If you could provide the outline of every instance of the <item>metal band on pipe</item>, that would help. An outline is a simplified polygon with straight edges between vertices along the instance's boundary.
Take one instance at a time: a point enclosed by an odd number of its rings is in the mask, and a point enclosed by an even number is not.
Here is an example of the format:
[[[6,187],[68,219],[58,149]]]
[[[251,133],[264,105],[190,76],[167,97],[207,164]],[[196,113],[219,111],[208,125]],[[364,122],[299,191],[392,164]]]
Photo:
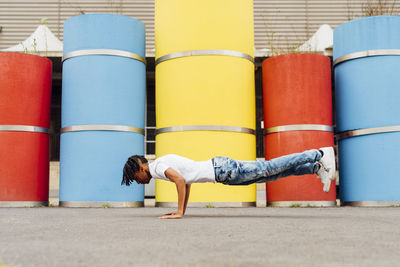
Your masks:
[[[130,126],[114,125],[80,125],[76,126],[73,126],[65,127],[61,129],[61,133],[73,132],[84,131],[110,131],[129,132],[136,132],[141,134],[144,135],[144,129],[139,128]]]
[[[251,56],[245,53],[231,50],[209,50],[205,49],[207,50],[195,50],[185,51],[174,53],[169,54],[158,58],[157,60],[156,58],[155,65],[156,65],[164,61],[177,58],[193,56],[207,56],[211,55],[226,56],[230,56],[242,58],[246,59],[254,63],[254,58]]]
[[[293,131],[322,131],[333,132],[333,126],[314,124],[298,124],[296,125],[288,125],[272,127],[268,128],[264,130],[264,134],[268,134],[280,132]]]
[[[233,132],[246,133],[255,135],[256,133],[257,132],[253,129],[242,127],[231,126],[209,125],[189,125],[185,126],[178,126],[168,127],[156,129],[155,133],[156,135],[164,133],[173,132],[194,131],[214,131]]]
[[[351,201],[347,202],[342,202],[341,205],[344,206],[364,207],[396,207],[400,206],[400,201]]]
[[[267,202],[267,206],[272,207],[291,207],[295,206],[304,207],[329,207],[336,206],[336,201],[270,201],[272,202]]]
[[[144,207],[144,202],[105,202],[101,201],[97,202],[71,201],[59,201],[59,206],[61,207],[82,208],[92,208],[107,207],[118,208],[129,207],[133,208],[140,207]]]
[[[196,208],[200,207],[203,208],[208,206],[206,205],[212,205],[213,207],[222,208],[244,207],[254,207],[256,206],[256,202],[206,202],[207,203],[201,202],[190,202],[186,205],[191,208]],[[158,207],[171,208],[178,206],[176,202],[156,202],[154,207]]]
[[[0,131],[6,131],[25,132],[31,132],[44,133],[48,134],[49,133],[49,129],[47,128],[34,126],[18,125],[0,125]]]
[[[347,55],[338,58],[334,61],[333,66],[335,66],[343,62],[354,59],[366,57],[375,56],[396,56],[400,55],[400,49],[379,49],[377,50],[369,50],[351,53]]]
[[[0,207],[15,208],[33,207],[37,207],[48,206],[48,201],[0,201]]]
[[[107,49],[88,49],[84,50],[79,50],[68,53],[63,56],[62,61],[64,61],[70,58],[81,56],[94,55],[105,55],[116,56],[125,57],[140,61],[146,64],[146,59],[143,57],[137,54],[130,52],[121,50]]]
[[[354,130],[348,131],[339,133],[336,135],[338,140],[356,136],[368,135],[372,134],[385,133],[396,132],[400,132],[400,126],[387,126],[383,127],[369,128]]]

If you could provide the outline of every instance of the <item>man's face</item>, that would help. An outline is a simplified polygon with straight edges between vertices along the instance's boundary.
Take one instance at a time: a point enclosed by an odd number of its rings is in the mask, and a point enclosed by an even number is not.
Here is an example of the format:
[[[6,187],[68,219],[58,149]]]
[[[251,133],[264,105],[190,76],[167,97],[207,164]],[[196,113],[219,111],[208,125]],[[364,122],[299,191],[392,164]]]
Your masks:
[[[148,164],[144,164],[140,163],[140,167],[139,171],[134,174],[135,177],[135,181],[139,184],[148,184],[150,181],[152,177],[150,174],[148,166]]]

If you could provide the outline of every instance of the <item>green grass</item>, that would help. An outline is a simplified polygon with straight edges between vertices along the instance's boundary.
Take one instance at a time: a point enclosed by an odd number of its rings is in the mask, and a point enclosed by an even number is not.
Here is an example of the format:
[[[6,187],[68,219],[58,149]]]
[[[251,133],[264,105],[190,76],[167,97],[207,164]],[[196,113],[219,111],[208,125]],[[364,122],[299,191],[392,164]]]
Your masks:
[[[215,206],[213,204],[209,203],[208,204],[207,203],[205,207],[208,208],[215,208]]]

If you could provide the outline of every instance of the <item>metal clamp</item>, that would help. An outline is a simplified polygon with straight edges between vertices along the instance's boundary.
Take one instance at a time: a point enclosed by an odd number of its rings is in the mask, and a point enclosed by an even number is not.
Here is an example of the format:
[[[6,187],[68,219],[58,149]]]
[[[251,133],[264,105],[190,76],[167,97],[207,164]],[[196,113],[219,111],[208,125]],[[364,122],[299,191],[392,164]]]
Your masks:
[[[274,133],[280,132],[295,131],[322,131],[333,132],[333,128],[332,126],[316,124],[298,124],[294,125],[288,125],[272,127],[268,128],[264,130],[264,135]]]
[[[47,128],[34,126],[20,125],[0,125],[0,131],[6,131],[25,132],[33,132],[49,134],[49,129]]]
[[[358,136],[374,134],[382,133],[399,132],[400,132],[400,126],[384,126],[386,127],[382,127],[370,128],[360,129],[342,132],[336,135],[338,140],[339,140],[351,137]]]
[[[91,208],[106,207],[104,206],[115,208],[119,208],[128,207],[133,208],[144,207],[144,202],[139,202],[141,201],[135,202],[116,202],[110,201],[112,202],[101,201],[95,202],[97,201],[59,201],[59,206],[62,207],[84,208]]]
[[[256,207],[256,202],[205,202],[191,202],[193,201],[189,202],[187,206],[191,208],[203,208],[208,206],[206,205],[212,205],[213,207],[222,208],[251,207]],[[155,202],[155,207],[159,207],[170,208],[176,207],[177,203],[178,202]]]
[[[144,129],[139,128],[130,126],[114,125],[80,125],[76,126],[71,126],[62,128],[60,132],[63,133],[73,132],[84,131],[109,131],[128,132],[136,132],[141,134],[144,135]]]
[[[295,206],[304,207],[329,207],[336,206],[336,201],[270,201],[272,202],[267,202],[267,206],[270,207],[291,207]]]
[[[347,55],[343,56],[340,57],[335,60],[333,64],[334,67],[339,64],[346,61],[359,58],[374,56],[396,56],[400,55],[400,49],[379,49],[375,50],[369,50],[351,53]]]
[[[195,131],[214,131],[233,132],[246,133],[254,135],[256,134],[256,131],[253,129],[242,127],[231,126],[213,125],[188,125],[186,126],[177,126],[167,127],[156,129],[155,133],[156,135],[164,133],[174,132]]]
[[[346,201],[341,203],[342,206],[364,207],[384,207],[399,206],[400,204],[400,202],[398,201]]]
[[[81,56],[92,55],[104,55],[117,56],[129,58],[140,61],[146,64],[146,59],[143,57],[137,54],[130,52],[121,50],[107,49],[88,49],[84,50],[77,50],[66,54],[62,57],[62,61],[64,61],[70,58]]]
[[[48,201],[0,201],[0,207],[14,208],[18,207],[39,207],[48,206]]]
[[[159,63],[169,60],[177,58],[193,56],[207,56],[211,55],[226,56],[230,56],[242,58],[246,59],[254,63],[254,59],[252,56],[245,53],[231,50],[223,50],[215,49],[211,50],[205,49],[203,50],[192,50],[173,53],[160,57],[156,59],[155,63],[156,67]]]

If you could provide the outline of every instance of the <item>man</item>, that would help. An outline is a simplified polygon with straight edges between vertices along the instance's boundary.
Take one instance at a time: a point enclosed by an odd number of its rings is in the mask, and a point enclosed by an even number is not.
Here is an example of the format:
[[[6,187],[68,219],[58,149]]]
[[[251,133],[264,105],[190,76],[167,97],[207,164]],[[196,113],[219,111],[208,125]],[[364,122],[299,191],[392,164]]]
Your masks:
[[[187,158],[172,154],[163,156],[150,163],[142,156],[136,155],[129,158],[126,163],[123,170],[123,178],[121,184],[130,185],[134,180],[139,184],[148,184],[152,178],[170,181],[176,184],[178,196],[178,211],[166,214],[159,218],[166,219],[171,219],[182,218],[185,213],[189,197],[191,184],[194,183],[216,182],[228,185],[248,185],[254,183],[263,183],[273,181],[285,177],[293,175],[316,174],[321,180],[324,192],[329,192],[331,181],[334,179],[336,170],[335,163],[335,155],[332,147],[326,147],[318,149],[308,150],[301,153],[295,153],[277,158],[267,161],[242,161],[231,159],[227,157],[216,157],[206,161],[199,161],[197,162]]]

